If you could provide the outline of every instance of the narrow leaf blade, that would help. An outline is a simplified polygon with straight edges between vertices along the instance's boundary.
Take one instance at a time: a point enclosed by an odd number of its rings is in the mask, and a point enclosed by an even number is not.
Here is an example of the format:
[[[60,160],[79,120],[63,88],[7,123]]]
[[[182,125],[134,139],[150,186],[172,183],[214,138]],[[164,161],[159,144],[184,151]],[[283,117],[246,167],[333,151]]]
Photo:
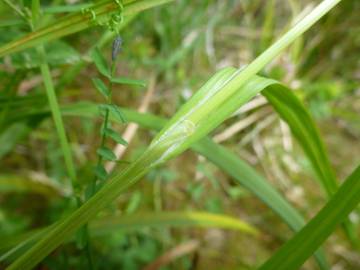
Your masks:
[[[97,154],[101,156],[102,157],[107,160],[116,161],[117,158],[116,157],[114,153],[108,148],[104,146],[101,147],[97,149]]]
[[[98,165],[94,168],[95,175],[101,180],[106,180],[108,176],[108,174],[105,169],[103,165],[100,164]]]
[[[101,53],[98,47],[95,47],[92,51],[91,53],[91,57],[95,64],[99,72],[103,75],[109,78],[110,78],[110,70],[105,59]]]
[[[127,141],[126,140],[122,138],[122,136],[115,131],[109,128],[106,128],[104,131],[106,135],[110,137],[116,142],[119,144],[126,146],[128,145]]]
[[[330,235],[336,228],[338,224],[344,221],[351,211],[355,209],[360,202],[360,165],[355,170],[345,181],[339,189],[330,200],[314,218],[299,232],[289,241],[278,250],[260,269],[263,270],[276,270],[299,269],[300,267],[305,261]]]
[[[119,77],[118,78],[114,78],[111,80],[113,83],[129,85],[134,86],[144,87],[146,86],[146,82],[142,80],[130,79],[131,78]]]
[[[95,87],[99,92],[102,95],[106,98],[108,99],[110,95],[110,92],[108,88],[102,80],[98,78],[93,78],[92,81]]]

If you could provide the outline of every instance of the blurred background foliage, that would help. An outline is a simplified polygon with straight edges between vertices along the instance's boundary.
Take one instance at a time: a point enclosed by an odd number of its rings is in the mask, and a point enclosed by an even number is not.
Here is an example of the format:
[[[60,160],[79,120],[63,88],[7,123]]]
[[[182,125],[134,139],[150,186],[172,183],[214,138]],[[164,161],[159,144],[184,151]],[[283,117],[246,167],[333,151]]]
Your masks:
[[[116,86],[113,99],[118,106],[138,109],[149,87],[154,88],[148,112],[169,118],[216,70],[226,66],[242,67],[251,61],[275,39],[301,17],[319,1],[279,0],[230,0],[226,1],[178,0],[173,3],[144,12],[131,19],[121,32],[124,43],[119,62],[119,75],[147,81],[147,88]],[[118,198],[106,212],[127,214],[145,211],[203,210],[236,216],[256,226],[263,233],[257,238],[236,232],[213,229],[146,228],[128,232],[116,231],[93,238],[94,253],[101,269],[142,269],[170,250],[195,240],[199,243],[190,251],[160,269],[251,269],[262,262],[292,234],[276,215],[248,191],[232,182],[230,178],[205,159],[191,152],[187,152],[178,158],[146,175],[145,180]],[[65,181],[67,175],[52,120],[47,110],[47,102],[38,67],[40,62],[32,48],[0,59],[0,233],[3,237],[21,233],[56,221],[73,208]],[[360,1],[348,0],[340,4],[263,71],[263,75],[280,80],[293,89],[295,93],[306,105],[318,124],[330,154],[330,159],[339,179],[344,179],[356,165],[356,157],[360,157],[360,16]],[[216,141],[231,149],[265,176],[308,219],[316,213],[326,200],[318,185],[314,181],[314,174],[308,161],[284,124],[262,96],[258,96],[222,125],[212,135]],[[100,102],[101,98],[94,89],[90,80],[97,72],[88,55],[89,49],[100,40],[106,29],[96,26],[88,30],[45,44],[60,104],[82,101]],[[65,118],[65,124],[77,166],[79,180],[85,183],[92,176],[99,139],[100,122],[82,118]],[[342,232],[337,232],[325,243],[325,250],[334,269],[360,269],[360,257],[348,245]],[[0,8],[0,45],[13,40],[30,31],[28,25],[1,1]],[[81,269],[84,263],[75,244],[66,244],[43,262],[45,269]],[[140,128],[131,141],[123,160],[129,163],[145,149],[155,133]],[[44,21],[51,22],[64,15],[58,5],[81,5],[89,1],[64,0],[42,1]],[[102,52],[110,57],[110,39],[103,47]],[[314,262],[310,260],[303,269],[316,269]],[[30,0],[14,1],[17,5],[29,5]],[[355,213],[350,217],[358,224],[360,216]],[[120,134],[127,126],[115,126]]]

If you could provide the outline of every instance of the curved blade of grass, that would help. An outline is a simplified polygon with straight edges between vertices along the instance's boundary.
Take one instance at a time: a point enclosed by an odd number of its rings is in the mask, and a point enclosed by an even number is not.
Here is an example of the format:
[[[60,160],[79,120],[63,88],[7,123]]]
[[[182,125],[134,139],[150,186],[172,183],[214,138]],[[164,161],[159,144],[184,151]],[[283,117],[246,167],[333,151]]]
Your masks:
[[[78,32],[107,21],[110,19],[111,15],[119,12],[119,7],[114,0],[109,0],[93,5],[92,9],[95,15],[95,21],[91,13],[78,13],[73,15],[65,16],[51,25],[29,34],[17,40],[11,42],[0,47],[0,57],[28,48],[56,39]],[[124,17],[133,15],[147,9],[154,7],[173,1],[174,0],[145,0],[133,1],[124,1],[124,8],[123,13]]]
[[[223,105],[241,106],[258,93],[261,89],[254,90],[246,87],[251,83],[245,84],[259,71],[297,38],[309,28],[332,8],[342,0],[325,0],[282,37],[243,70],[224,69],[213,76],[192,98],[188,103],[184,105],[174,117],[154,139],[146,151],[123,171],[113,175],[99,191],[84,204],[54,228],[32,248],[13,263],[8,269],[28,269],[32,268],[78,229],[95,217],[97,213],[115,199],[122,192],[137,181],[152,168],[174,157],[184,151],[194,142],[204,136],[214,128],[233,112]]]
[[[297,139],[302,148],[309,159],[320,183],[324,189],[329,199],[335,193],[338,188],[337,180],[330,164],[325,147],[314,122],[310,115],[301,102],[285,87],[279,84],[274,84],[267,88],[262,93],[281,117],[289,126],[292,132]],[[355,248],[357,244],[357,238],[355,228],[348,218],[343,225],[346,235]]]
[[[126,231],[140,229],[146,227],[153,227],[157,228],[168,227],[188,227],[211,228],[218,228],[231,230],[235,230],[256,236],[260,233],[255,228],[245,222],[233,217],[225,215],[202,212],[189,211],[185,212],[178,211],[164,212],[147,212],[128,215],[104,217],[90,223],[90,234],[93,236],[99,236],[111,233],[117,231]],[[51,226],[48,227],[34,230],[20,235],[8,237],[3,237],[0,246],[0,251],[5,251],[7,252],[0,257],[0,261],[9,261],[32,246],[34,242],[44,236],[51,228]]]
[[[217,166],[233,178],[235,182],[240,184],[252,192],[269,207],[295,232],[300,230],[305,225],[305,221],[296,209],[268,182],[250,166],[233,153],[224,147],[214,142],[208,138],[202,140],[198,143],[193,145],[193,149]],[[330,269],[323,251],[320,249],[315,252],[315,258],[318,264],[321,269]]]
[[[344,221],[351,211],[355,209],[360,202],[360,166],[358,166],[353,173],[349,176],[330,200],[314,218],[299,232],[276,252],[260,269],[265,270],[277,270],[298,269],[305,261],[330,235],[336,228],[338,224]]]
[[[28,192],[42,195],[48,198],[53,198],[60,197],[68,195],[69,191],[64,190],[59,186],[55,183],[46,179],[38,180],[36,178],[18,175],[2,174],[0,177],[0,193],[13,192]]]
[[[310,160],[317,175],[326,193],[330,197],[337,189],[337,183],[336,178],[330,164],[325,148],[315,124],[308,112],[297,98],[289,91],[280,85],[273,85],[266,89],[262,93],[268,100],[277,112],[289,126],[292,132],[302,147],[307,156]]]
[[[102,230],[105,232],[112,229],[122,229],[124,230],[140,228],[150,226],[156,227],[169,226],[195,226],[207,228],[213,227],[217,228],[238,230],[242,232],[257,235],[259,232],[252,226],[236,218],[224,215],[201,212],[168,212],[144,213],[140,213],[123,216],[116,216],[94,221],[90,227],[91,227],[96,235]]]

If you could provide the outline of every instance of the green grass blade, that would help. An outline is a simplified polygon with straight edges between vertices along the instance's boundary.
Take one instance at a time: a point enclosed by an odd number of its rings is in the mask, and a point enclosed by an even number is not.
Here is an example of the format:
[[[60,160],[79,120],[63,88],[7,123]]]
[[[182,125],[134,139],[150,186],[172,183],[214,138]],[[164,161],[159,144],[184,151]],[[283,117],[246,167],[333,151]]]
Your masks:
[[[103,1],[101,3],[93,5],[92,9],[94,12],[96,18],[94,22],[91,13],[82,14],[81,12],[69,16],[65,16],[49,26],[42,28],[19,39],[11,42],[0,47],[0,57],[41,44],[41,43],[46,42],[79,32],[88,28],[95,26],[100,23],[105,23],[110,19],[111,15],[118,12],[118,6],[115,1],[111,0]],[[126,17],[131,16],[144,10],[152,8],[172,1],[174,0],[140,0],[138,1],[125,1],[123,15]]]
[[[302,147],[304,151],[313,165],[313,167],[327,195],[330,196],[337,190],[337,181],[329,161],[328,156],[315,124],[309,113],[301,103],[290,90],[279,84],[277,85],[273,85],[261,93],[268,99],[268,100],[277,112],[289,126],[292,132]]]
[[[52,181],[45,179],[40,180],[30,176],[15,175],[11,174],[0,174],[0,192],[3,193],[11,192],[12,193],[16,192],[21,193],[30,193],[39,194],[44,196],[50,199],[55,198],[62,197],[68,195],[69,191],[64,190],[58,185]]]
[[[145,213],[138,213],[130,215],[110,217],[94,221],[91,226],[95,234],[99,233],[100,229],[106,232],[112,228],[115,229],[125,229],[123,230],[133,229],[151,226],[152,227],[174,226],[178,227],[189,226],[193,226],[207,228],[217,228],[238,230],[242,232],[254,235],[258,235],[259,232],[252,226],[236,218],[224,215],[202,212],[165,212]]]
[[[44,81],[44,84],[49,104],[52,114],[53,119],[57,133],[60,142],[61,148],[68,174],[71,180],[71,185],[74,189],[77,184],[76,170],[74,164],[70,146],[67,138],[65,129],[60,110],[55,91],[50,71],[48,64],[46,62],[46,54],[43,46],[40,46],[38,51],[42,59],[42,62],[40,66],[41,73]]]
[[[305,261],[330,235],[336,228],[338,224],[344,221],[351,211],[355,209],[360,202],[360,165],[346,180],[330,200],[314,218],[299,232],[275,253],[260,269],[265,270],[279,270],[298,269]]]
[[[277,112],[289,126],[291,130],[309,159],[316,174],[329,199],[335,193],[338,188],[337,180],[330,164],[326,150],[315,124],[309,113],[301,103],[289,89],[279,84],[273,84],[262,92]],[[343,225],[346,234],[353,246],[357,247],[357,238],[355,228],[350,220],[346,220]]]
[[[208,138],[206,138],[195,144],[192,148],[221,169],[233,178],[235,182],[240,184],[252,192],[269,207],[295,232],[300,230],[305,225],[305,221],[295,208],[291,206],[291,204],[268,182],[249,165],[223,146],[217,144]],[[315,254],[315,258],[318,264],[321,269],[329,269],[329,267],[323,250],[319,249]]]
[[[187,211],[185,212],[177,211],[165,212],[148,212],[117,216],[103,217],[90,223],[89,227],[91,236],[95,237],[108,234],[114,232],[134,230],[150,227],[156,228],[171,227],[188,227],[211,228],[217,228],[230,230],[234,230],[255,236],[259,236],[259,232],[252,226],[236,218],[226,215],[203,212]],[[0,245],[0,251],[7,252],[0,257],[0,261],[9,261],[28,249],[32,246],[34,242],[41,238],[51,227],[41,228],[33,231],[23,233],[22,235],[11,236],[2,238]]]

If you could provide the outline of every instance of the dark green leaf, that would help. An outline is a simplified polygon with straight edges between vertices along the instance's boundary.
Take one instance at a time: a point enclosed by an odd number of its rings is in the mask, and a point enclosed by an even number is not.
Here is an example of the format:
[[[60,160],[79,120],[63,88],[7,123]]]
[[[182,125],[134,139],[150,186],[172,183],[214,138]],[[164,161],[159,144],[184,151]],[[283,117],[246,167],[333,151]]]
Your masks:
[[[142,80],[130,79],[131,78],[119,77],[118,78],[114,78],[111,80],[113,83],[129,85],[136,86],[144,87],[146,86],[146,82]]]
[[[92,51],[91,53],[91,57],[95,64],[99,72],[103,75],[109,78],[110,78],[110,70],[107,64],[105,59],[101,53],[99,49],[100,48],[95,47]]]
[[[119,107],[114,104],[110,104],[112,105],[107,105],[107,107],[110,111],[113,117],[114,117],[119,120],[121,121],[119,122],[126,123],[126,120],[124,115],[121,111]]]
[[[105,169],[102,165],[97,165],[94,169],[95,175],[101,180],[106,180],[106,179],[108,175]]]
[[[116,157],[114,153],[108,148],[104,146],[99,148],[98,147],[97,154],[100,155],[102,157],[107,160],[115,161],[116,159]]]
[[[107,129],[104,129],[104,133],[108,136],[112,138],[113,140],[119,144],[126,146],[129,144],[122,138],[122,136],[113,130],[109,128],[105,128]]]

